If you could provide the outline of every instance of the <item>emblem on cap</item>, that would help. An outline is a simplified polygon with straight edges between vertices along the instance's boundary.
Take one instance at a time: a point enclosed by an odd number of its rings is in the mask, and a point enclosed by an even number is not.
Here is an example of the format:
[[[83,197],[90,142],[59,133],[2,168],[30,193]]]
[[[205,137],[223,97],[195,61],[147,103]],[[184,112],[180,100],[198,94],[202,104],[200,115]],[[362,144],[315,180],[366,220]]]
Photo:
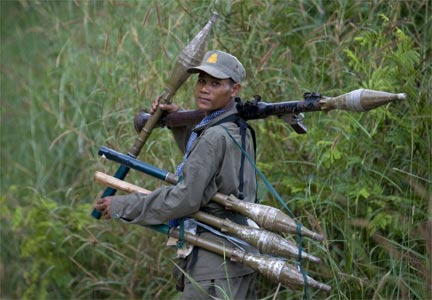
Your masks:
[[[218,57],[217,53],[213,53],[212,56],[211,54],[207,60],[208,63],[216,63],[217,61],[217,57]]]

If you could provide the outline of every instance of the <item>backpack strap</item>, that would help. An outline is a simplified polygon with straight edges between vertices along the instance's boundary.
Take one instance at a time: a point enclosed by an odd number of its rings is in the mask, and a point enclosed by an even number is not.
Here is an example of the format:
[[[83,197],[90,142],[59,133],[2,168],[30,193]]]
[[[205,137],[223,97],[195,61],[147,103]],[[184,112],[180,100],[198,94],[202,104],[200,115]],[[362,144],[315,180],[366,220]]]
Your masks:
[[[246,138],[246,133],[248,128],[250,130],[253,142],[254,152],[254,157],[256,157],[256,137],[254,129],[242,118],[237,114],[232,114],[221,120],[217,122],[211,126],[216,126],[223,123],[232,122],[236,124],[240,128],[241,142],[241,147],[245,150]],[[239,199],[242,200],[244,199],[244,195],[243,191],[244,187],[244,168],[245,154],[246,153],[242,152],[240,165],[239,176]],[[257,197],[255,197],[255,201],[257,201]]]

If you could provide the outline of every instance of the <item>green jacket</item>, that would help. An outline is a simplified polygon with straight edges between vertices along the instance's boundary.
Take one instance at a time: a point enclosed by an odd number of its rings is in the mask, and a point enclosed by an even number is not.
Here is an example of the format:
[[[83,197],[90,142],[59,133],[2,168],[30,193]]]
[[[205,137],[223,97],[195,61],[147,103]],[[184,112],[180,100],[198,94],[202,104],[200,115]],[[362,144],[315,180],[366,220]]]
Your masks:
[[[218,192],[223,194],[239,196],[239,175],[241,156],[241,151],[235,144],[221,125],[211,126],[228,116],[236,113],[235,107],[214,119],[203,128],[195,129],[202,132],[193,145],[189,156],[183,168],[183,178],[177,185],[160,187],[149,195],[145,195],[137,193],[121,196],[112,197],[110,212],[113,218],[119,218],[126,223],[146,225],[162,224],[172,219],[185,217],[199,210],[207,212],[219,217],[229,218],[235,221],[238,215],[227,211],[222,207],[210,201],[214,194]],[[199,249],[194,258],[194,264],[186,270],[197,280],[204,280],[222,278],[228,276],[239,276],[252,273],[252,270],[236,263],[224,262],[224,258],[212,253]],[[246,158],[244,165],[244,201],[254,202],[256,195],[256,182],[255,171]],[[177,142],[183,151],[190,133],[188,127],[181,130],[177,129],[173,132]],[[223,125],[241,146],[241,139],[239,127],[234,122],[223,123]],[[252,138],[248,129],[245,149],[254,160],[254,154]],[[205,232],[200,234],[204,237],[211,233]]]

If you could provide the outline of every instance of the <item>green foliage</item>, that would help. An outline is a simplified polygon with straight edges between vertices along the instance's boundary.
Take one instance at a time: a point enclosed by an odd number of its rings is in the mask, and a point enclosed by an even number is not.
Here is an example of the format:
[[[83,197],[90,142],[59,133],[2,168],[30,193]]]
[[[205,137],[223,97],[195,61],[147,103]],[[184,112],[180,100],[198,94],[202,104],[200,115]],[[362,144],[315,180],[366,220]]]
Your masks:
[[[23,282],[14,282],[14,286],[21,292],[16,297],[26,299],[50,299],[101,298],[137,298],[136,294],[148,293],[151,295],[157,293],[168,280],[155,281],[151,276],[169,277],[167,270],[172,267],[170,261],[161,261],[167,251],[157,251],[162,245],[161,238],[143,235],[140,230],[129,230],[112,234],[111,229],[104,225],[95,225],[89,215],[91,203],[72,206],[64,206],[51,199],[45,198],[33,190],[25,190],[12,186],[1,200],[5,213],[2,217],[2,237],[11,236],[19,236],[18,244],[13,246],[18,252],[9,251],[11,245],[5,246],[3,243],[2,261],[17,260],[9,264],[6,275],[22,278]],[[141,253],[141,248],[149,242],[159,246]],[[167,291],[163,297],[170,297],[174,291]],[[117,286],[126,286],[129,288],[117,290]],[[129,236],[123,238],[127,231]]]
[[[13,232],[23,237],[20,242],[20,251],[19,255],[24,261],[33,260],[28,269],[23,272],[23,277],[27,287],[23,295],[23,299],[46,299],[54,296],[60,298],[69,294],[68,290],[72,279],[72,274],[76,272],[76,267],[70,258],[72,249],[78,248],[79,242],[76,237],[76,233],[82,231],[84,227],[89,226],[91,222],[86,218],[90,205],[77,206],[73,211],[71,206],[61,206],[55,201],[41,197],[38,193],[32,190],[33,195],[27,199],[19,201],[21,205],[12,213],[11,223]],[[9,205],[17,200],[19,194],[16,187],[12,187],[6,197]]]
[[[135,139],[132,118],[137,109],[148,109],[171,72],[176,55],[203,25],[215,9],[221,14],[208,46],[228,51],[240,57],[249,75],[241,95],[247,100],[259,93],[268,102],[298,100],[305,91],[316,91],[330,97],[361,88],[407,93],[407,100],[394,102],[366,113],[332,112],[306,114],[307,135],[297,135],[284,121],[274,118],[250,122],[258,135],[258,165],[304,226],[326,235],[323,244],[303,239],[305,251],[322,258],[321,265],[306,264],[305,268],[311,276],[332,286],[331,299],[431,299],[430,233],[432,201],[431,88],[431,7],[428,1],[163,1],[1,1],[1,196],[1,297],[17,299],[171,299],[179,297],[170,278],[174,252],[164,245],[165,237],[136,226],[94,221],[89,215],[93,201],[104,187],[94,184],[93,175],[96,169],[112,175],[119,166],[97,158],[97,148],[102,145],[126,152]],[[181,158],[168,129],[158,129],[143,149],[143,160],[164,169],[173,170]],[[303,292],[277,286],[260,277],[258,291],[260,298],[299,299]],[[186,109],[193,108],[193,83],[191,79],[178,92],[174,101]],[[131,171],[126,180],[152,190],[161,184],[158,180]],[[260,182],[259,195],[262,203],[281,207]],[[326,298],[324,294],[311,290],[311,299]]]

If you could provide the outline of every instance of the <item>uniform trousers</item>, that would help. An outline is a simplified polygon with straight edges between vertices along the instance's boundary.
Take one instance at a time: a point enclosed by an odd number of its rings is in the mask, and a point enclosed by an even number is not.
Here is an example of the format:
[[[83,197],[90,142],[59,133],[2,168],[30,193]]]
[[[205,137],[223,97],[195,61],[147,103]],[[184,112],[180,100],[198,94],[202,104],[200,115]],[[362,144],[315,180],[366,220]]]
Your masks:
[[[186,280],[183,293],[181,299],[185,300],[210,299],[233,299],[237,300],[244,299],[257,299],[255,287],[256,273],[253,273],[243,276],[210,280],[196,281],[193,282]]]

